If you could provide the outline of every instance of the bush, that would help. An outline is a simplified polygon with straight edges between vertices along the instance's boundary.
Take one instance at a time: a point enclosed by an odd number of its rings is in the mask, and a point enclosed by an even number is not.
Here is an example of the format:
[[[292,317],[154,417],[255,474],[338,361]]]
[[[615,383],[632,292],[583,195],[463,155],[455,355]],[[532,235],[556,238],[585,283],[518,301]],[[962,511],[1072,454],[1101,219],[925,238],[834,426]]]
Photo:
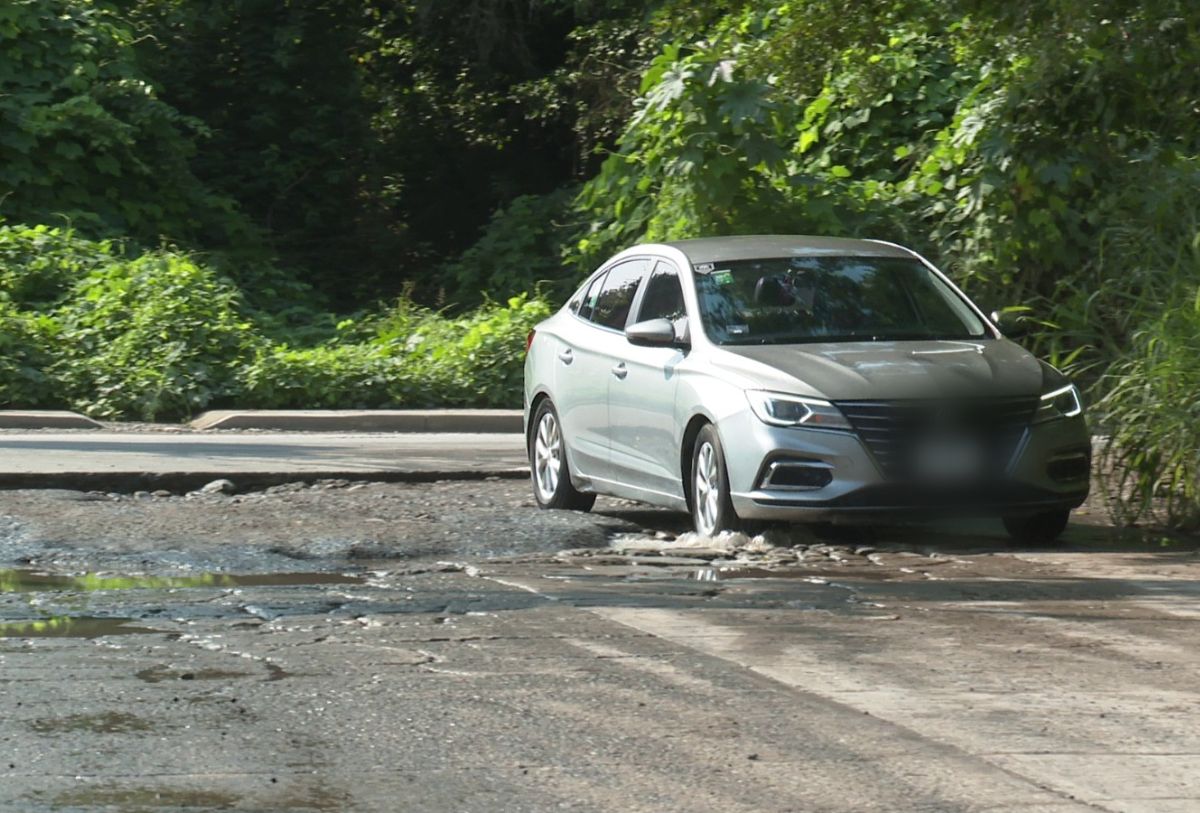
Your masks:
[[[86,274],[105,264],[112,262],[119,254],[112,243],[91,241],[79,237],[71,230],[40,226],[32,227],[0,225],[0,296],[20,308],[31,309],[51,306],[61,299]]]
[[[562,255],[571,233],[568,221],[572,190],[560,190],[547,195],[518,197],[494,215],[478,242],[457,259],[439,268],[433,277],[443,286],[442,297],[452,305],[471,306],[536,290],[565,295],[577,280],[573,269],[565,269]]]
[[[129,262],[114,262],[92,271],[77,284],[57,313],[61,331],[60,357],[52,369],[74,408],[105,418],[133,417],[145,420],[183,417],[239,393],[241,386],[240,369],[260,341],[251,324],[242,318],[237,289],[185,255],[156,251]]]
[[[1099,405],[1111,434],[1100,457],[1102,480],[1114,519],[1128,525],[1145,518],[1183,528],[1200,527],[1200,381],[1200,287],[1193,289],[1191,302],[1183,302],[1137,334],[1131,356],[1114,367],[1110,375],[1114,385]]]
[[[551,311],[546,301],[521,295],[453,317],[419,306],[404,297],[382,312],[341,320],[304,299],[305,287],[291,284],[272,267],[230,268],[241,278],[270,283],[259,290],[258,307],[248,307],[235,282],[193,256],[163,249],[127,259],[112,243],[88,241],[58,228],[0,226],[0,407],[70,407],[100,418],[155,420],[184,418],[212,406],[305,408],[484,406],[520,406],[525,335]],[[276,290],[275,309],[262,291]],[[230,258],[221,257],[221,269],[232,266]]]
[[[0,298],[0,405],[20,405],[31,408],[55,406],[58,386],[46,370],[55,358],[52,351],[57,327],[52,319],[20,312]]]
[[[435,390],[409,391],[409,398],[431,398],[430,406],[440,404],[462,406],[517,408],[521,406],[525,343],[529,331],[540,321],[550,315],[552,309],[545,301],[521,295],[509,299],[505,305],[487,305],[460,319],[438,322],[430,325],[427,333],[419,332],[413,335],[417,342],[413,351],[420,359],[420,366]]]
[[[389,386],[396,373],[394,361],[386,346],[365,343],[309,348],[296,348],[280,345],[262,349],[245,371],[245,391],[242,405],[258,408],[312,408],[363,409],[387,406],[390,402]]]
[[[488,305],[454,320],[402,300],[382,315],[340,325],[343,337],[315,348],[293,348],[281,345],[262,350],[246,371],[244,405],[275,408],[417,408],[467,406],[478,407],[520,407],[525,338],[534,325],[551,312],[547,302],[522,296],[512,298],[504,305]]]

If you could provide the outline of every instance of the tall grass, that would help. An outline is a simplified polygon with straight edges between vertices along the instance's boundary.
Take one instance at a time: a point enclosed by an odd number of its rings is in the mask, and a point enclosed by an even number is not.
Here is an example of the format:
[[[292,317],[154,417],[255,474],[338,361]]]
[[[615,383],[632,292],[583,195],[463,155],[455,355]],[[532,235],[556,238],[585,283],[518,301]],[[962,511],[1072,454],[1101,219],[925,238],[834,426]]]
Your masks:
[[[1096,267],[1075,281],[1076,289],[1059,304],[1056,316],[1065,326],[1055,341],[1076,343],[1075,372],[1091,384],[1096,428],[1107,437],[1098,458],[1100,482],[1113,518],[1124,524],[1147,521],[1185,528],[1200,528],[1200,204],[1195,193],[1200,187],[1200,161],[1190,160],[1171,165],[1165,172],[1136,179],[1130,193],[1141,197],[1141,218],[1106,232]]]
[[[1170,303],[1160,317],[1134,334],[1132,353],[1111,368],[1106,378],[1112,385],[1097,406],[1109,434],[1100,454],[1101,479],[1113,518],[1124,524],[1147,520],[1182,528],[1200,528],[1200,286],[1190,290],[1190,302],[1182,297]]]

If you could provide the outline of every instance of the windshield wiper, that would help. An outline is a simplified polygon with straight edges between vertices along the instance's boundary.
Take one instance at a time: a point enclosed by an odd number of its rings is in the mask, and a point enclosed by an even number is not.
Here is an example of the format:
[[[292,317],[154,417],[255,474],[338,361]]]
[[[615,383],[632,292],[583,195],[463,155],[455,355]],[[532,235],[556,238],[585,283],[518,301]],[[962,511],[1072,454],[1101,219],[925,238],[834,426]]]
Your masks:
[[[980,338],[964,334],[940,334],[918,333],[877,333],[864,340],[873,341],[965,341]]]
[[[865,342],[908,341],[969,341],[985,338],[965,335],[910,333],[881,333],[836,334],[801,336],[784,336],[772,335],[750,338],[741,338],[725,340],[722,345],[776,345],[799,344]]]

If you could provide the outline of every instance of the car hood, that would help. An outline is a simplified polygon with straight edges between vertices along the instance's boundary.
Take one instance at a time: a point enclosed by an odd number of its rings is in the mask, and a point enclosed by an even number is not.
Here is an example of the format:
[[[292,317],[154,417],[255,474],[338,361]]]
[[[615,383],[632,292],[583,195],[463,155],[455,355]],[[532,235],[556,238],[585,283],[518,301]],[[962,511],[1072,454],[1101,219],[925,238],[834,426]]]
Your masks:
[[[1043,370],[1036,358],[1019,346],[1003,338],[974,341],[926,341],[852,342],[722,347],[732,358],[725,360],[740,373],[751,378],[763,378],[764,387],[778,386],[779,373],[796,381],[797,391],[836,400],[1019,396],[1039,394],[1043,383]]]

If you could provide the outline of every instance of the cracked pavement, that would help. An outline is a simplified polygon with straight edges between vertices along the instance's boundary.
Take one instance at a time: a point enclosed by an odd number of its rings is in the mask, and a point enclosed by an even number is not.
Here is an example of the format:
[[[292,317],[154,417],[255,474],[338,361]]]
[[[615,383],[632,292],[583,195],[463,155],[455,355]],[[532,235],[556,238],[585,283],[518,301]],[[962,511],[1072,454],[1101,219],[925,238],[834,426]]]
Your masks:
[[[295,486],[246,495],[138,496],[57,492],[0,493],[0,603],[0,808],[6,810],[721,811],[1192,811],[1200,809],[1200,689],[1196,653],[1200,558],[1191,542],[1077,522],[1059,547],[1041,550],[1008,546],[1000,531],[983,525],[844,531],[836,543],[778,530],[759,538],[694,539],[680,515],[602,499],[593,515],[536,511],[522,481]]]

